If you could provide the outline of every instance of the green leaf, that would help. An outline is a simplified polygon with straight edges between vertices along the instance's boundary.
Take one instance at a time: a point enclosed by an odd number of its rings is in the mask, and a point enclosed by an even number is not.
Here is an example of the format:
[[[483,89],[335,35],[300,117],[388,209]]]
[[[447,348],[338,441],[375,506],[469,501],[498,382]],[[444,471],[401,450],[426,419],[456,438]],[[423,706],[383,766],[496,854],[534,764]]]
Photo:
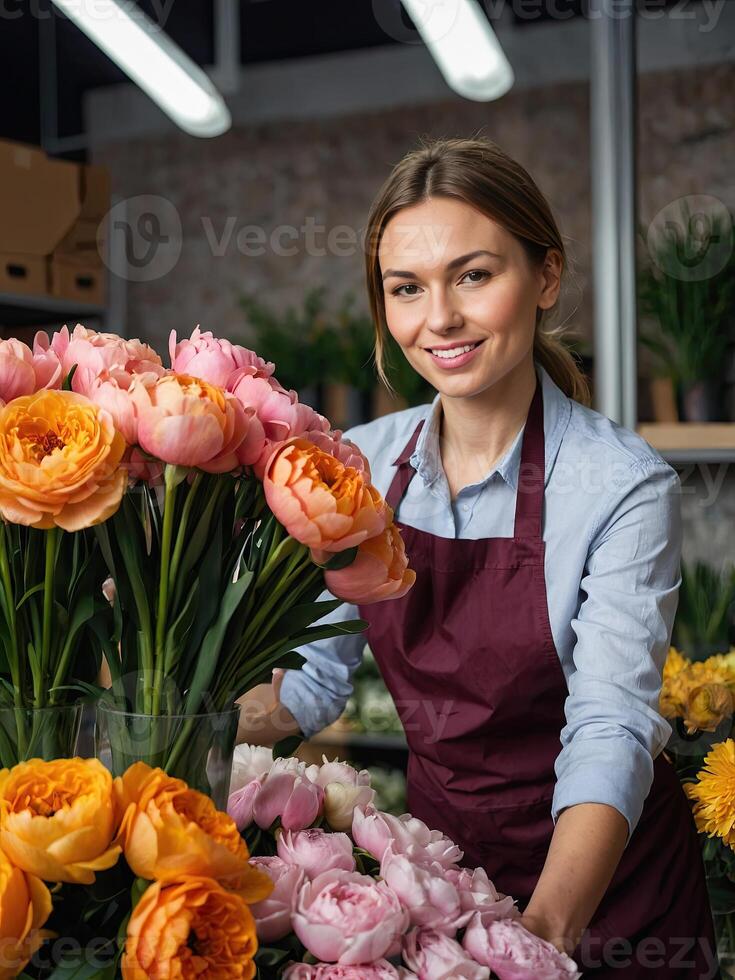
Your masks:
[[[64,379],[62,386],[62,390],[66,391],[70,391],[72,390],[71,386],[73,377],[76,372],[78,366],[75,362],[72,366],[70,370]]]
[[[194,713],[199,709],[202,696],[209,690],[218,665],[218,661],[228,624],[246,595],[254,577],[252,572],[244,571],[236,582],[229,582],[221,601],[217,618],[205,635],[200,652],[190,690],[187,695],[185,713]]]
[[[273,747],[273,755],[274,759],[291,757],[303,742],[303,736],[297,735],[293,735],[280,740]]]
[[[357,546],[340,552],[335,553],[325,564],[318,566],[328,570],[340,570],[352,564],[356,557],[358,550]]]
[[[41,582],[27,590],[15,606],[17,612],[21,607],[27,600],[31,596],[36,593],[43,591],[45,583]]]
[[[165,639],[164,652],[164,673],[168,676],[180,658],[185,647],[185,641],[195,621],[198,607],[199,580],[195,579],[192,584],[183,607],[181,611],[167,631]]]

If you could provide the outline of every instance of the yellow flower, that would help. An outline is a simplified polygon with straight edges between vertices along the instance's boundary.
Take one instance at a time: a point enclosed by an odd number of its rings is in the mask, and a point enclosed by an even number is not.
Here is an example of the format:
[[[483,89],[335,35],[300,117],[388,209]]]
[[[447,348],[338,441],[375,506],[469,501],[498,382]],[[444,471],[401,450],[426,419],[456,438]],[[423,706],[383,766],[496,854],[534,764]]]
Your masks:
[[[735,694],[735,672],[722,659],[722,655],[715,655],[702,662],[692,662],[682,656],[672,647],[664,671],[663,681],[659,701],[659,709],[666,718],[682,718],[688,734],[698,730],[714,731],[719,723],[733,713],[733,698]]]
[[[46,922],[52,910],[51,896],[45,884],[33,875],[27,875],[18,868],[13,866],[4,853],[0,850],[0,980],[17,976],[46,938],[51,934],[41,928]]]
[[[82,395],[73,392],[44,389],[34,394],[16,398],[0,410],[0,513],[9,522],[44,529],[58,526],[68,531],[75,531],[104,521],[118,509],[127,482],[127,470],[119,465],[126,448],[125,440],[115,429],[110,415]]]
[[[267,897],[274,888],[270,876],[249,864],[249,852],[233,820],[228,814],[218,811],[209,797],[188,787],[186,783],[142,762],[132,765],[123,776],[115,780],[114,793],[119,829],[116,841],[122,848],[128,864],[137,876],[151,880],[169,880],[191,875],[214,878],[232,890],[240,892],[248,902],[255,903]]]
[[[30,760],[0,772],[0,845],[16,867],[47,881],[89,884],[95,881],[95,872],[108,869],[117,862],[120,848],[111,844],[114,830],[114,815],[112,799],[112,777],[99,761],[74,758],[46,762],[39,759]]]
[[[663,669],[663,680],[665,681],[674,676],[680,671],[690,664],[690,660],[681,654],[675,647],[671,646]]]
[[[715,745],[705,758],[703,767],[697,775],[697,782],[684,784],[685,793],[694,802],[693,813],[698,830],[711,837],[718,836],[727,844],[735,850],[735,742],[729,738]]]
[[[128,925],[125,949],[121,965],[122,980],[171,980],[203,976],[231,980],[251,980],[255,975],[254,956],[257,950],[255,922],[246,902],[240,895],[226,890],[210,878],[184,878],[166,886],[157,881],[148,888],[134,909]]]
[[[691,690],[688,697],[685,712],[685,725],[690,735],[696,730],[714,732],[721,722],[733,714],[733,695],[728,687],[720,683],[705,683]]]

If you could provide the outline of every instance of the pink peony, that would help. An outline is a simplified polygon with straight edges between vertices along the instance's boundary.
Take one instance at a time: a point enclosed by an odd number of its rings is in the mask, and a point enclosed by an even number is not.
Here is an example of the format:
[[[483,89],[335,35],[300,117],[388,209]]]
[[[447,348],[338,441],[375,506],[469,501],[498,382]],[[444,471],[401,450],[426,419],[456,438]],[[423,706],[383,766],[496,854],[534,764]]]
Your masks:
[[[478,912],[472,919],[465,933],[463,947],[476,961],[490,967],[500,980],[568,980],[581,977],[576,964],[570,957],[556,949],[554,945],[528,931],[517,918],[484,921]]]
[[[211,331],[202,332],[198,325],[189,338],[177,343],[177,333],[173,329],[169,336],[169,352],[173,371],[197,377],[219,387],[227,387],[229,379],[237,371],[244,368],[250,369],[260,377],[267,377],[273,374],[276,365],[264,360],[251,350],[239,345],[234,345],[227,340],[215,338]]]
[[[273,764],[273,753],[271,748],[243,743],[236,747],[234,753],[230,788],[231,794],[259,776],[264,775],[269,771]]]
[[[320,768],[316,781],[324,790],[324,810],[327,821],[332,829],[346,832],[351,829],[354,811],[357,806],[366,806],[372,803],[376,793],[370,786],[370,773],[366,770],[358,771],[351,766],[337,761],[330,762],[323,756],[324,763]]]
[[[357,807],[354,814],[352,832],[353,838],[358,845],[381,861],[388,845],[392,842],[392,851],[396,854],[404,854],[411,859],[421,862],[438,862],[444,869],[455,865],[463,856],[461,849],[439,831],[431,830],[419,819],[407,814],[397,817],[377,810],[371,805],[366,807]]]
[[[295,865],[289,865],[276,856],[252,857],[250,863],[268,874],[275,886],[273,892],[265,899],[249,907],[256,922],[258,940],[262,944],[276,942],[291,933],[291,913],[294,897],[302,885],[304,878],[304,871]]]
[[[156,379],[152,384],[141,376],[134,378],[129,389],[138,421],[138,442],[142,449],[166,463],[201,469],[211,473],[231,472],[258,455],[264,440],[262,428],[252,411],[248,414],[234,396],[204,381],[188,375],[167,375]]]
[[[290,965],[283,974],[284,980],[407,980],[414,975],[402,970],[400,972],[387,961],[382,959],[370,964],[362,964],[358,966],[345,966],[338,964],[322,964],[309,965],[301,963]]]
[[[321,812],[323,800],[323,790],[307,777],[305,770],[277,764],[282,761],[278,760],[262,780],[260,787],[255,791],[253,803],[253,818],[261,829],[269,829],[276,819],[280,818],[281,826],[286,830],[297,831],[309,827],[317,818]]]
[[[43,355],[35,356],[26,344],[14,338],[0,341],[0,398],[4,404],[19,396],[31,394],[45,387],[60,387],[61,369],[58,364],[49,363]]]
[[[330,833],[320,828],[313,828],[293,832],[285,830],[278,835],[277,846],[278,855],[286,864],[300,866],[310,879],[325,871],[335,869],[354,871],[356,866],[353,854],[353,845],[351,840],[345,833]]]
[[[520,917],[520,913],[513,898],[498,892],[483,868],[470,869],[455,867],[446,869],[445,876],[458,890],[463,911],[469,919],[474,912],[481,912],[483,921],[500,918]]]
[[[253,823],[253,809],[256,797],[260,790],[264,777],[258,777],[243,785],[229,796],[227,807],[227,811],[236,823],[237,829],[241,832]]]
[[[421,864],[403,855],[393,854],[390,845],[384,853],[380,871],[381,876],[396,895],[409,914],[411,925],[438,931],[453,937],[459,927],[465,924],[469,916],[462,913],[459,891],[444,875],[444,870],[439,864]]]
[[[415,973],[419,980],[457,980],[462,977],[468,980],[488,980],[490,973],[488,968],[472,960],[464,949],[453,939],[436,931],[414,929],[404,937],[403,948],[403,957],[405,962]]]
[[[160,357],[151,347],[136,339],[128,340],[115,334],[98,332],[77,324],[70,335],[67,326],[54,333],[50,341],[45,333],[39,331],[34,340],[34,351],[50,360],[54,354],[61,366],[62,379],[66,377],[73,366],[77,366],[72,381],[72,389],[86,396],[95,379],[106,371],[118,370],[128,375],[128,384],[132,375],[143,373],[163,374],[164,370]]]
[[[294,907],[293,929],[308,951],[321,960],[346,965],[373,963],[382,957],[394,955],[400,949],[400,938],[407,928],[408,918],[397,897],[385,883],[355,872],[332,870],[323,873],[303,885]]]

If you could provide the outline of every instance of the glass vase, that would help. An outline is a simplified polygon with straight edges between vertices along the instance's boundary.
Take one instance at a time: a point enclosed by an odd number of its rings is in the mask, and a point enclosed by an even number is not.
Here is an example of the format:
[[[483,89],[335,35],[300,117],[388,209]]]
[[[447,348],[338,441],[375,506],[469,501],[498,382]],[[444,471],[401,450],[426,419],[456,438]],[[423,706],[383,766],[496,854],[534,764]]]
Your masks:
[[[183,779],[189,786],[210,796],[218,809],[226,809],[240,712],[239,706],[235,705],[223,712],[198,714],[169,714],[153,715],[133,713],[120,709],[106,701],[100,701],[96,708],[95,731],[95,754],[115,776],[121,775],[135,762],[142,761],[153,767],[160,767],[173,776]]]
[[[0,708],[0,765],[4,768],[32,758],[48,761],[59,758],[69,758],[75,756],[84,706],[80,701],[73,704],[38,708],[28,707]]]

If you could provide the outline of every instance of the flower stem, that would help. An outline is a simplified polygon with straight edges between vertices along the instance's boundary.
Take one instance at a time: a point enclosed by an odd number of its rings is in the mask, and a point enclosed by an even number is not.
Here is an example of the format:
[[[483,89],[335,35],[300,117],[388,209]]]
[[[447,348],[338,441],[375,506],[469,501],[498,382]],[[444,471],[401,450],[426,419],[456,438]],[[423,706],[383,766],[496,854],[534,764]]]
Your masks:
[[[45,566],[41,655],[40,659],[41,667],[40,678],[48,677],[50,656],[53,607],[54,577],[58,528],[54,526],[46,531],[45,538]],[[41,707],[41,690],[35,692],[35,699],[36,707]]]
[[[20,666],[20,660],[18,652],[18,642],[14,593],[7,551],[6,524],[3,519],[0,523],[0,574],[4,596],[4,603],[7,611],[10,646],[8,653],[9,666],[14,689],[14,701],[17,706],[21,706],[23,700],[21,687]]]
[[[153,687],[151,713],[157,715],[160,709],[162,679],[157,675],[163,663],[169,588],[169,573],[171,554],[171,546],[176,496],[177,481],[175,480],[172,466],[166,465],[166,471],[163,522],[162,527],[161,556],[155,638]]]

